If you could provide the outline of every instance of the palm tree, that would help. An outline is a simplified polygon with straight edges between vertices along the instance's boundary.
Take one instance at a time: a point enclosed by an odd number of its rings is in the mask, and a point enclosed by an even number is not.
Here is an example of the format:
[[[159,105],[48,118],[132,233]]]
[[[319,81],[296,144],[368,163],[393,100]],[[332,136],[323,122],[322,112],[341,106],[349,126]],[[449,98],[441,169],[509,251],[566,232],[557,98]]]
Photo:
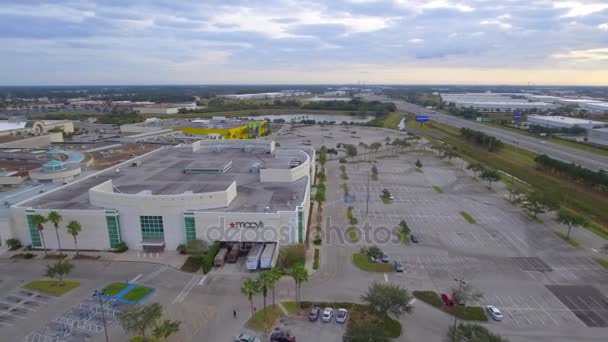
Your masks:
[[[278,268],[273,268],[270,272],[273,281],[270,287],[272,291],[272,299],[273,307],[275,304],[275,289],[276,285],[281,278],[283,274],[281,270]]]
[[[298,264],[294,266],[290,273],[290,276],[294,279],[295,283],[296,297],[296,302],[299,308],[300,300],[300,296],[301,284],[306,281],[308,280],[308,273],[303,263],[298,263]]]
[[[37,226],[40,236],[45,255],[45,256],[48,255],[45,241],[44,234],[43,232],[44,228],[43,224],[47,222],[47,218],[39,214],[35,214],[37,215],[32,216],[31,220],[34,225]]]
[[[260,290],[257,282],[250,278],[246,278],[243,282],[240,289],[242,294],[246,295],[247,296],[250,303],[250,306],[252,317],[254,313],[253,306],[253,296],[258,293],[259,293]]]
[[[48,215],[47,220],[49,221],[53,224],[56,231],[56,235],[57,239],[59,254],[61,257],[62,253],[61,245],[60,241],[58,227],[59,223],[62,221],[62,217],[59,213],[55,211],[51,211]]]
[[[73,236],[75,247],[76,253],[76,257],[77,255],[78,257],[79,253],[77,242],[77,235],[81,232],[82,228],[81,224],[77,221],[73,220],[68,223],[67,228],[69,234]]]
[[[264,322],[267,318],[266,307],[266,301],[268,289],[274,285],[274,279],[271,273],[273,271],[262,271],[258,276],[256,280],[258,288],[262,294],[263,298],[263,310]]]

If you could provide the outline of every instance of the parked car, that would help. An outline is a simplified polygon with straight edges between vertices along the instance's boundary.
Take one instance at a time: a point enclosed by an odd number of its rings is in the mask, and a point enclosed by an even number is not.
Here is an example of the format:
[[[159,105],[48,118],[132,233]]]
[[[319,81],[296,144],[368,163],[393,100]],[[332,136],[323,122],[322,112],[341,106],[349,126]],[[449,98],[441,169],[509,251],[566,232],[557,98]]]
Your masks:
[[[339,308],[336,315],[336,322],[339,323],[343,323],[346,321],[347,315],[347,310],[342,308]]]
[[[453,306],[454,305],[454,301],[452,295],[447,293],[443,293],[442,292],[441,297],[445,305],[449,306]]]
[[[276,331],[271,334],[270,341],[273,342],[294,342],[296,341],[295,337],[290,335],[288,332],[282,331]]]
[[[381,258],[382,262],[387,263],[390,261],[389,256],[385,254],[383,254]]]
[[[333,317],[333,309],[331,308],[325,308],[322,315],[322,321],[325,322],[330,322],[332,317]]]
[[[395,261],[394,264],[394,268],[395,272],[403,272],[404,270],[403,265],[397,261]]]
[[[320,308],[314,307],[313,307],[310,312],[309,315],[309,320],[312,321],[316,321],[318,318],[320,312]]]
[[[419,241],[416,235],[412,234],[410,236],[410,240],[414,243],[418,243]]]
[[[394,200],[395,199],[394,195],[390,194],[388,197],[389,200]]]
[[[486,307],[486,311],[487,311],[490,317],[496,321],[501,321],[503,318],[503,316],[501,312],[496,307],[491,305],[487,305]]]
[[[247,333],[242,333],[235,338],[235,342],[261,342],[259,338],[258,338],[254,335]]]

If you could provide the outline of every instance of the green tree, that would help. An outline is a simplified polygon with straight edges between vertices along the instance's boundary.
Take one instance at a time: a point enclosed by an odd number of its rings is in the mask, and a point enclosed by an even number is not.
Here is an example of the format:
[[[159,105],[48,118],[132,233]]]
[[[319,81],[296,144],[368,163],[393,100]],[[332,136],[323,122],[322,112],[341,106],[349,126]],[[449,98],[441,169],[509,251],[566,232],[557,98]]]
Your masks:
[[[508,339],[504,338],[499,335],[493,333],[483,326],[476,324],[465,324],[461,323],[456,327],[450,326],[447,333],[447,339],[453,342],[508,342]]]
[[[536,219],[538,214],[542,214],[542,213],[546,212],[547,208],[542,202],[542,196],[538,192],[534,192],[527,196],[526,200],[522,202],[522,207],[524,207],[528,212],[530,214]]]
[[[61,260],[53,264],[47,265],[45,275],[50,278],[58,278],[60,285],[63,285],[63,281],[64,277],[70,273],[75,266],[66,260]]]
[[[371,171],[373,175],[377,175],[378,174],[378,170],[376,166],[377,165],[373,165],[371,168]]]
[[[267,319],[266,306],[266,299],[268,294],[268,290],[274,286],[275,281],[274,277],[270,271],[262,271],[255,280],[257,283],[258,288],[259,288],[263,298],[263,311],[264,321],[268,320]]]
[[[271,279],[270,288],[272,292],[272,304],[275,305],[275,289],[277,284],[280,280],[283,274],[283,273],[280,269],[275,267],[270,271],[270,275]]]
[[[154,337],[158,339],[159,339],[163,338],[166,342],[168,338],[168,337],[173,334],[178,332],[181,324],[181,321],[175,320],[177,321],[164,320],[161,324],[154,328],[153,333]]]
[[[484,295],[478,290],[468,283],[464,283],[458,287],[452,287],[452,293],[455,301],[461,305],[465,305],[470,302],[480,300]]]
[[[327,160],[327,147],[324,145],[320,148],[319,153],[319,161],[322,167],[323,166],[324,166]]]
[[[302,283],[308,281],[308,272],[305,267],[303,263],[299,263],[294,266],[289,275],[294,279],[295,284],[296,296],[296,302],[299,308],[300,303],[301,289]]]
[[[351,322],[348,324],[346,332],[343,339],[344,342],[389,342],[390,339],[385,329],[377,322],[373,321],[374,322],[367,322],[357,323]]]
[[[401,220],[399,224],[399,226],[400,230],[406,234],[408,234],[410,233],[410,229],[405,220]]]
[[[77,221],[73,220],[68,223],[67,228],[69,234],[73,237],[75,246],[76,253],[77,257],[79,255],[79,251],[77,243],[77,238],[78,234],[82,231],[82,227],[80,223]]]
[[[58,247],[59,254],[62,255],[61,241],[60,240],[58,226],[61,221],[63,220],[62,215],[55,211],[51,211],[48,215],[47,220],[51,222],[55,228]]]
[[[257,294],[259,293],[260,289],[257,282],[250,278],[246,278],[243,282],[240,289],[242,294],[244,294],[248,299],[250,303],[251,316],[252,314],[252,317],[254,313],[253,306],[253,297]]]
[[[474,176],[477,177],[477,173],[485,171],[485,167],[480,163],[471,163],[465,168],[468,170],[472,170],[470,171],[474,172]]]
[[[492,186],[492,183],[500,180],[500,174],[498,171],[494,170],[484,170],[481,175],[481,178],[489,183],[489,187],[491,190]]]
[[[137,304],[129,306],[121,313],[119,314],[118,318],[121,325],[127,332],[135,332],[142,336],[143,340],[146,341],[146,334],[148,329],[153,326],[156,326],[157,321],[162,317],[162,306],[156,302],[148,305],[141,305]]]
[[[571,231],[573,227],[586,226],[588,225],[588,220],[584,217],[573,211],[563,207],[561,207],[558,211],[557,221],[568,226],[567,239],[569,239]]]
[[[402,288],[398,285],[388,284],[373,283],[361,297],[363,301],[368,305],[371,310],[381,317],[386,317],[389,313],[398,318],[404,311],[408,310],[409,304],[412,298],[407,289]]]
[[[46,217],[43,216],[39,214],[37,214],[32,216],[31,220],[34,226],[35,225],[36,226],[40,235],[42,244],[44,251],[45,256],[48,254],[47,251],[44,233],[44,226],[43,226],[47,221]]]
[[[321,208],[324,201],[325,203],[326,197],[326,189],[325,185],[322,183],[318,185],[317,186],[315,192],[314,199],[318,204],[319,209],[321,210]]]

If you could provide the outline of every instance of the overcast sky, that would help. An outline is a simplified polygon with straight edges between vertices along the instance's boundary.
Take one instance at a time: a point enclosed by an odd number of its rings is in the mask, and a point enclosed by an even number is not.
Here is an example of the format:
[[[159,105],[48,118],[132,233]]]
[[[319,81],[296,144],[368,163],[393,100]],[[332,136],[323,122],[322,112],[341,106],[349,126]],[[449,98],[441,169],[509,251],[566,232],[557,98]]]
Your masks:
[[[317,83],[422,84],[577,84],[608,85],[608,0],[361,0],[295,1],[251,0],[246,1],[120,0],[60,1],[0,0],[0,85],[71,84],[230,84]]]

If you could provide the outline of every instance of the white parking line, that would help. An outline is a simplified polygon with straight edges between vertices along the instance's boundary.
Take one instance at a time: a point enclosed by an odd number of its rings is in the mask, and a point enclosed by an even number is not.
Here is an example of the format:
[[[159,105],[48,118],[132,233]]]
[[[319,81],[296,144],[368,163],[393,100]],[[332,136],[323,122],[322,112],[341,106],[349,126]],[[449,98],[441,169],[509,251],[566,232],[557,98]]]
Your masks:
[[[535,296],[529,296],[536,305],[551,319],[556,326],[559,326],[558,322],[556,321],[546,309],[542,308],[542,307],[534,297]]]
[[[386,273],[384,275],[385,282],[388,282],[388,277]]]
[[[200,286],[202,286],[204,283],[207,277],[207,275],[206,275],[202,277],[200,281],[199,281],[197,285]]]
[[[173,301],[172,304],[179,303],[177,302],[182,302],[192,289],[200,280],[200,275],[193,275],[191,279],[185,286],[182,290],[176,297]]]
[[[138,275],[133,278],[133,279],[128,282],[130,283],[134,283],[144,275],[142,274],[138,274]]]
[[[517,311],[522,311],[519,308],[519,307],[515,301],[509,296],[506,296],[507,299],[512,302],[513,306],[518,308]],[[522,315],[527,322],[528,324],[532,325],[532,323],[528,317],[522,312]]]
[[[531,304],[530,306],[526,299],[523,298],[518,296],[519,299],[525,304],[527,308],[532,310],[533,314],[537,315],[536,316],[541,322],[543,326],[545,325],[545,321],[541,318],[540,314],[537,312],[535,308],[532,308]]]

